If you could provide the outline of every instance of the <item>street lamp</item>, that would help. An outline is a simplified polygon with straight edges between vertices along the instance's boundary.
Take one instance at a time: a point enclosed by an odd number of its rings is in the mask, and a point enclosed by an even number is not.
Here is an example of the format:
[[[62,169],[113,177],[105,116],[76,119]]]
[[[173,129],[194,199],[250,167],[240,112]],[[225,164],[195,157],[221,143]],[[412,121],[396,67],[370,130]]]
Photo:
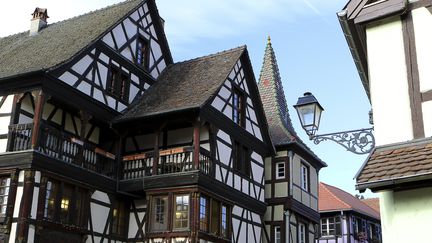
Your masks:
[[[353,130],[320,135],[316,135],[320,122],[321,114],[324,110],[315,97],[310,92],[306,92],[303,97],[299,97],[297,103],[294,107],[298,114],[302,128],[305,130],[310,139],[316,144],[318,144],[322,141],[330,140],[335,142],[346,148],[347,150],[356,154],[367,154],[371,152],[375,145],[375,140],[372,132],[373,128]]]

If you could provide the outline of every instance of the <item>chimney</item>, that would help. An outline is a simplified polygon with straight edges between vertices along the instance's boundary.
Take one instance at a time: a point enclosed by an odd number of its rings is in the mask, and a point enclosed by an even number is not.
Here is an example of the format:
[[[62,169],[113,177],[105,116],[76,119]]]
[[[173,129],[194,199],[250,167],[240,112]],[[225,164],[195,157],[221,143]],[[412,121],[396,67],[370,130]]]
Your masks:
[[[33,17],[31,21],[30,32],[30,36],[36,35],[41,30],[45,27],[47,26],[47,18],[49,18],[47,14],[47,9],[45,8],[41,8],[37,7],[34,11],[32,15]]]

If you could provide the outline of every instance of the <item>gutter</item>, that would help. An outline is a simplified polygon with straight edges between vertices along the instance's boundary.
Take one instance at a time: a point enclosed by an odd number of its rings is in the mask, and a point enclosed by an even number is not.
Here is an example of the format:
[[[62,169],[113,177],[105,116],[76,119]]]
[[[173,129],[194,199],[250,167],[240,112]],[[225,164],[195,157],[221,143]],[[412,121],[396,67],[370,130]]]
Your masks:
[[[432,179],[432,172],[427,172],[429,173],[418,174],[389,179],[379,180],[370,182],[362,183],[357,183],[356,186],[356,190],[358,190],[361,192],[367,190],[365,189],[370,189],[372,190],[378,188],[378,187],[395,186],[399,184],[413,182],[424,180],[428,180]]]
[[[352,56],[358,72],[368,98],[370,102],[370,99],[369,82],[366,68],[362,62],[360,56],[359,51],[356,45],[356,41],[353,37],[352,26],[350,26],[350,24],[348,20],[347,11],[346,9],[343,10],[337,13],[338,18],[343,32],[345,37]]]

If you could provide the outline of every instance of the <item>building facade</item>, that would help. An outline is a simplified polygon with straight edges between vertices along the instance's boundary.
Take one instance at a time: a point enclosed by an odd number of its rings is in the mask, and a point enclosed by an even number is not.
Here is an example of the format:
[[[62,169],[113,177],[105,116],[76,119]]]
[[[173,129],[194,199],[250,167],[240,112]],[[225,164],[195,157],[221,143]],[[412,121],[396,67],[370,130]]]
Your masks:
[[[357,1],[351,0],[338,15],[341,24],[366,92],[372,104],[376,146],[356,176],[358,190],[370,189],[375,192],[379,192],[383,235],[383,242],[427,242],[429,238],[424,232],[428,232],[429,220],[432,216],[432,179],[432,163],[428,157],[432,154],[431,145],[432,123],[431,74],[429,53],[431,49],[429,43],[432,39],[429,28],[432,23],[431,5],[429,1],[386,0],[386,1],[363,0]]]
[[[276,155],[265,158],[265,201],[267,205],[267,210],[264,218],[267,232],[270,236],[270,241],[264,242],[280,242],[301,243],[314,242],[319,222],[318,203],[318,196],[319,170],[327,165],[316,156],[302,141],[295,132],[291,122],[279,72],[275,54],[269,38],[266,48],[258,85],[269,128],[271,139],[276,150]]]
[[[382,242],[379,212],[369,206],[358,198],[338,188],[321,182],[319,188],[319,199],[320,223],[320,230],[319,239],[315,242],[320,243],[336,243],[340,242],[363,243],[378,243]]]
[[[0,111],[1,115],[0,156],[0,242],[252,242],[271,241],[264,228],[264,217],[266,210],[264,164],[265,158],[275,155],[266,120],[246,47],[241,47],[174,64],[154,0],[130,0],[112,6],[60,22],[47,25],[48,13],[46,9],[37,8],[33,14],[31,31],[17,34],[0,39]],[[308,205],[316,205],[316,190],[302,191],[296,188],[295,195],[304,198],[295,204],[307,209]],[[317,223],[316,215],[312,213],[303,221]],[[310,173],[314,183],[317,178],[315,168],[310,166]],[[279,154],[287,161],[287,151]],[[313,228],[307,223],[305,230],[309,232]],[[305,161],[314,161],[306,156]]]

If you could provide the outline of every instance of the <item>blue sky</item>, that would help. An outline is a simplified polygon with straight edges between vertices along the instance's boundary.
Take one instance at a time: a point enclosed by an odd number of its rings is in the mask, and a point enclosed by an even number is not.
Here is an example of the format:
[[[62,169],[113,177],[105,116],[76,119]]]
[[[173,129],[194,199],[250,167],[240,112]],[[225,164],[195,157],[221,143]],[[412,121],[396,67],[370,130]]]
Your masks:
[[[247,45],[256,78],[258,80],[268,35],[272,36],[272,44],[276,54],[292,120],[298,134],[321,159],[328,163],[328,167],[320,171],[320,181],[337,186],[351,193],[355,194],[353,177],[367,156],[354,155],[333,142],[324,142],[319,145],[315,145],[309,142],[305,133],[300,127],[297,115],[292,107],[305,91],[311,91],[318,99],[325,110],[323,115],[319,134],[370,127],[368,120],[370,105],[359,78],[335,13],[343,8],[348,0],[235,0],[190,0],[184,1],[156,0],[161,15],[165,20],[165,29],[174,61],[180,61],[221,51],[243,45]],[[48,8],[51,23],[109,5],[121,1],[117,0],[80,0],[68,1],[46,0],[17,0],[4,3],[2,8],[7,10],[0,17],[0,37],[27,30],[30,25],[30,15],[36,6]]]

